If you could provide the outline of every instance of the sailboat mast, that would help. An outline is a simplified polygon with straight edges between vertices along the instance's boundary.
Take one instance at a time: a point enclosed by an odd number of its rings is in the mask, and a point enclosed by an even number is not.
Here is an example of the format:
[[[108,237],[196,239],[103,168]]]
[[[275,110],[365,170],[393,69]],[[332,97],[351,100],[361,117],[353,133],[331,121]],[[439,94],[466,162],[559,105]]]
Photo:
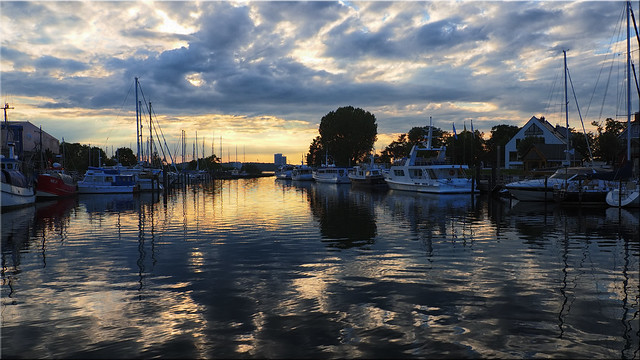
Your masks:
[[[139,78],[135,77],[135,85],[136,117],[136,129],[137,151],[137,161],[140,161],[140,144],[139,121],[140,113],[138,95],[138,79]]]
[[[430,116],[429,128],[428,135],[428,141],[427,148],[430,149],[432,148],[432,117]]]
[[[566,155],[565,166],[570,166],[570,139],[569,134],[568,111],[568,106],[567,83],[567,69],[566,52],[567,51],[563,50],[564,62],[564,81],[565,103],[565,108],[566,130]]]
[[[627,6],[626,10],[627,14],[627,155],[627,161],[631,161],[631,102],[630,98],[631,94],[630,78],[631,64],[630,37],[630,11],[631,3],[627,0]]]
[[[149,165],[152,165],[152,161],[153,161],[152,157],[154,145],[153,136],[153,132],[152,111],[152,104],[150,100],[149,102],[149,142],[148,159]]]

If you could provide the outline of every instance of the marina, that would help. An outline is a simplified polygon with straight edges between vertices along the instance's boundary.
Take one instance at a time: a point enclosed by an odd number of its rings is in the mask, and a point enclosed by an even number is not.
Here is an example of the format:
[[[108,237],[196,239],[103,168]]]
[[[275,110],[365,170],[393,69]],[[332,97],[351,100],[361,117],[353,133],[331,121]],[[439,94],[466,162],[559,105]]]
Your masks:
[[[121,194],[82,194],[2,212],[2,356],[8,358],[400,358],[639,358],[639,273],[638,208],[566,208],[554,202],[523,202],[480,194],[429,194],[410,191],[369,191],[348,185],[277,179],[272,176],[252,179],[216,180],[175,188],[167,194],[152,192]]]

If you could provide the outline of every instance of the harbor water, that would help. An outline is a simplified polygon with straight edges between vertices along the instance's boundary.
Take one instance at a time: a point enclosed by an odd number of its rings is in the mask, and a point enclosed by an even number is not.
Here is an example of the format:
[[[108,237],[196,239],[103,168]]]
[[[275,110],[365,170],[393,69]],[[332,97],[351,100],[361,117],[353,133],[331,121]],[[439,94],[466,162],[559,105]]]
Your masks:
[[[168,195],[85,195],[2,213],[1,358],[557,358],[606,358],[639,359],[639,211],[613,208],[560,207],[554,204],[521,203],[482,195],[433,195],[394,191],[367,191],[339,185],[284,181],[267,178],[222,180],[175,189]]]

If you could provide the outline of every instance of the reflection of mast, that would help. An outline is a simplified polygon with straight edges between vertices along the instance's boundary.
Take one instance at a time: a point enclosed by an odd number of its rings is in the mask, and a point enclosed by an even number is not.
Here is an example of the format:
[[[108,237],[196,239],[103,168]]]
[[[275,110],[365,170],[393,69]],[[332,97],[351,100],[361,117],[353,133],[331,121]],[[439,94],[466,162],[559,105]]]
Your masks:
[[[629,312],[629,304],[628,300],[629,294],[627,288],[629,284],[629,277],[628,273],[629,265],[629,240],[625,239],[624,242],[624,257],[623,278],[624,276],[623,285],[623,289],[624,296],[622,304],[623,312],[621,320],[624,330],[623,336],[625,340],[625,345],[623,349],[621,358],[625,359],[630,357],[625,355],[625,351],[630,350],[632,343],[631,333],[633,329],[631,322],[631,320],[637,317],[638,313],[632,314],[628,321],[627,319]],[[620,241],[620,235],[619,238]]]
[[[143,288],[143,283],[144,275],[145,271],[144,262],[146,255],[144,248],[144,214],[141,203],[139,203],[138,210],[138,248],[139,256],[137,260],[137,264],[139,271],[138,275],[139,277],[139,286],[138,291],[141,291]],[[139,300],[142,300],[142,295],[143,294],[139,293]]]
[[[568,250],[569,244],[567,228],[567,216],[564,220],[565,229],[564,227],[563,251],[562,256],[564,266],[562,270],[563,274],[561,293],[563,298],[562,306],[560,312],[558,316],[560,333],[558,337],[562,339],[564,334],[564,311],[567,306],[568,300],[566,293],[567,286],[568,268]]]

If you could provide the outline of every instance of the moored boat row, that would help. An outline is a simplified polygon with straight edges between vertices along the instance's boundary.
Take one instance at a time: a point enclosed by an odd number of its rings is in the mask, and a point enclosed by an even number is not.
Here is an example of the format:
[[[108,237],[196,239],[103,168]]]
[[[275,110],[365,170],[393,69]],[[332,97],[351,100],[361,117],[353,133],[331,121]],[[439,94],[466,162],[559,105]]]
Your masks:
[[[337,184],[350,183],[355,186],[374,188],[388,188],[395,190],[442,194],[457,194],[474,192],[473,179],[467,174],[468,166],[448,163],[445,158],[446,152],[446,146],[436,148],[432,146],[432,126],[430,123],[428,141],[421,141],[413,146],[408,158],[403,158],[387,169],[375,164],[372,156],[369,164],[361,164],[351,168],[337,167],[333,165],[325,165],[313,171],[313,178],[316,182]],[[296,180],[297,167],[292,170],[292,179]],[[329,157],[325,155],[327,162]]]

